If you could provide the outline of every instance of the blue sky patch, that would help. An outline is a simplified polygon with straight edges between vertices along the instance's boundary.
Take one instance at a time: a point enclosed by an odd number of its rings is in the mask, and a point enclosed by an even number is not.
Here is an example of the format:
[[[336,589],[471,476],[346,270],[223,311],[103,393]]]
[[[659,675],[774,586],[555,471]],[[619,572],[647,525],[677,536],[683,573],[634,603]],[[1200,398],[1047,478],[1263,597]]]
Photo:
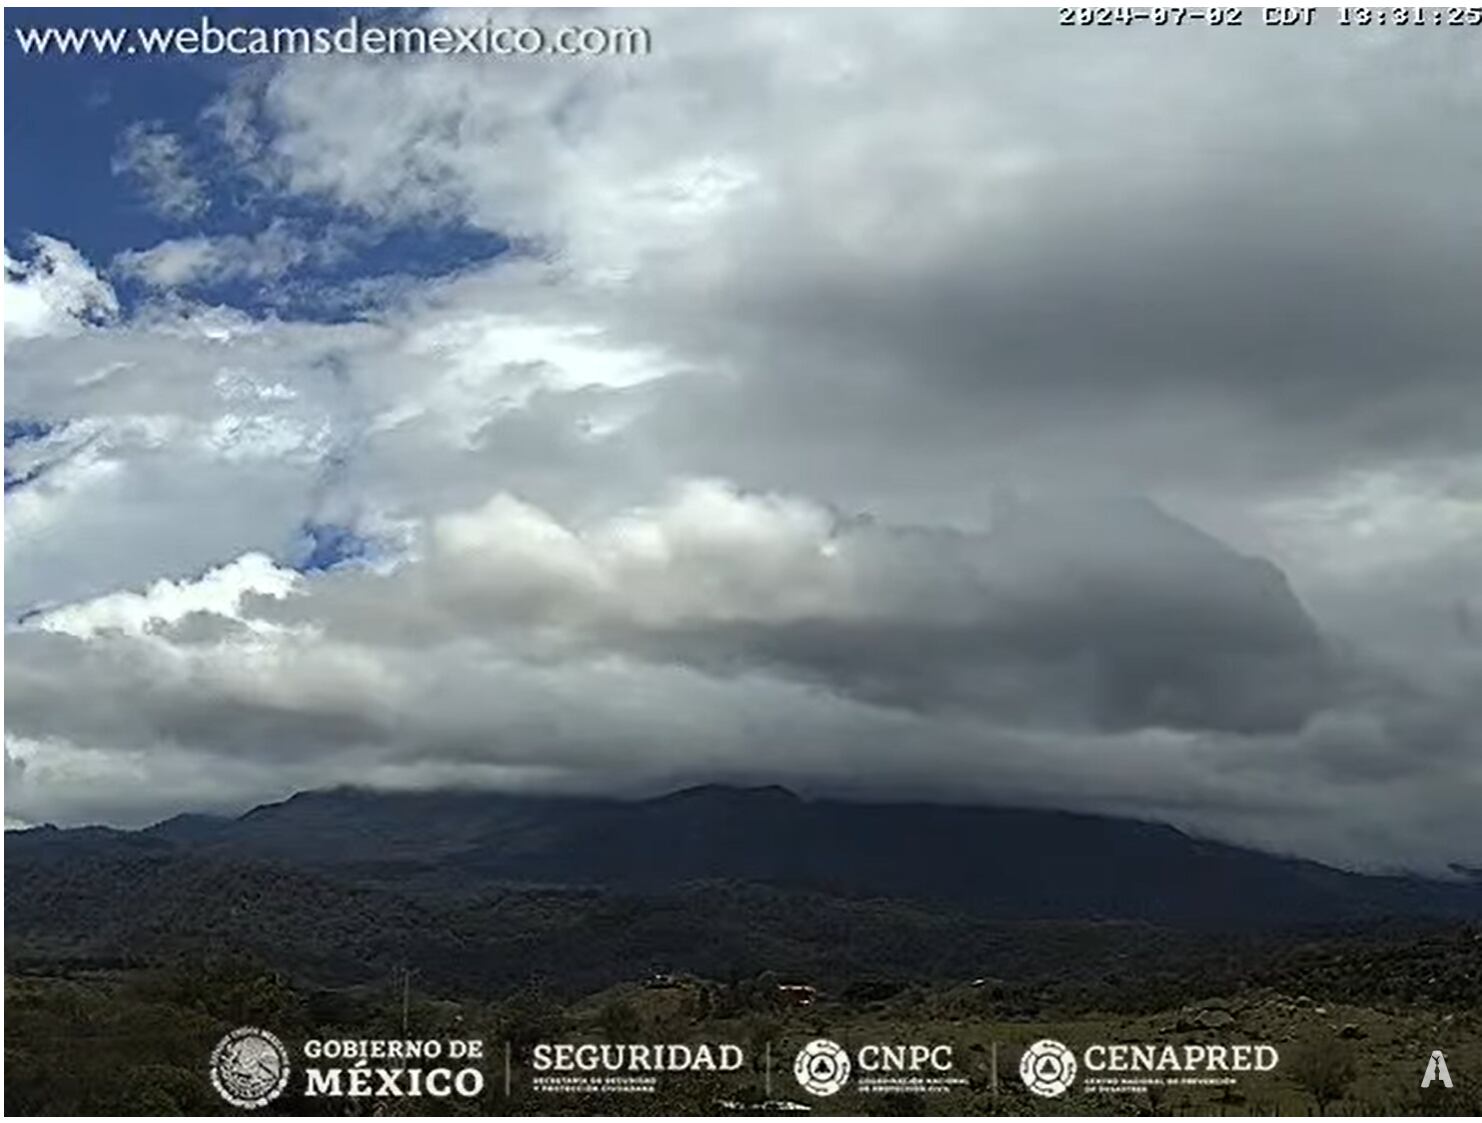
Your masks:
[[[303,525],[298,544],[298,554],[293,563],[297,570],[307,573],[327,571],[349,562],[362,560],[369,556],[371,543],[347,527],[331,523],[308,522]]]
[[[126,315],[153,293],[149,286],[115,265],[118,255],[177,239],[258,236],[275,225],[312,245],[332,244],[335,253],[312,254],[276,276],[204,276],[178,286],[187,295],[259,314],[323,322],[354,318],[389,280],[439,277],[495,259],[510,249],[504,237],[457,222],[386,225],[322,199],[290,197],[266,187],[239,166],[205,111],[251,68],[267,66],[261,58],[173,54],[137,56],[26,54],[13,33],[15,28],[199,26],[204,10],[11,9],[6,12],[7,178],[5,242],[13,255],[23,255],[30,235],[42,232],[70,243],[109,277]],[[201,189],[188,207],[164,208],[125,159],[130,131],[178,143],[178,165]],[[209,17],[215,26],[275,27],[283,23],[283,10],[212,9]],[[346,10],[293,10],[295,26],[339,26],[347,19]]]
[[[30,418],[6,419],[4,426],[4,447],[9,448],[17,444],[44,439],[57,428],[52,423],[42,420]]]

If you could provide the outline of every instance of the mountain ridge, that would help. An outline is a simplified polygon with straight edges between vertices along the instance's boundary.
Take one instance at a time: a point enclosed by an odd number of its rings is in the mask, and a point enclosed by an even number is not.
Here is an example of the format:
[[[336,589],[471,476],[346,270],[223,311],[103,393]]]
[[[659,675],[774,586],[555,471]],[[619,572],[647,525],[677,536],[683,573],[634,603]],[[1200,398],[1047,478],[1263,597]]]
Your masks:
[[[885,898],[1001,919],[1115,919],[1203,927],[1256,928],[1401,916],[1482,917],[1482,884],[1359,873],[1192,836],[1167,824],[1065,811],[906,802],[862,802],[803,797],[780,786],[701,784],[642,799],[435,790],[386,791],[350,786],[311,790],[228,817],[181,814],[137,831],[85,828],[7,832],[6,866],[72,854],[167,854],[215,862],[277,865],[357,884],[446,896],[473,896],[502,887],[525,884],[646,893],[705,880],[748,883],[855,899]]]

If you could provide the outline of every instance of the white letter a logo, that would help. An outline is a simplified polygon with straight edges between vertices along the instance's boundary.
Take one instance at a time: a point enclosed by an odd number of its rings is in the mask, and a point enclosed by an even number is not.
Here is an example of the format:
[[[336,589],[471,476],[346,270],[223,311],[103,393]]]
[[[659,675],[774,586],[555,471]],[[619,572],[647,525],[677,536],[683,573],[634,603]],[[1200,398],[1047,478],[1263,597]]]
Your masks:
[[[1443,1052],[1439,1050],[1434,1050],[1431,1056],[1421,1084],[1422,1088],[1429,1087],[1434,1080],[1438,1079],[1448,1090],[1453,1087],[1446,1064]]]

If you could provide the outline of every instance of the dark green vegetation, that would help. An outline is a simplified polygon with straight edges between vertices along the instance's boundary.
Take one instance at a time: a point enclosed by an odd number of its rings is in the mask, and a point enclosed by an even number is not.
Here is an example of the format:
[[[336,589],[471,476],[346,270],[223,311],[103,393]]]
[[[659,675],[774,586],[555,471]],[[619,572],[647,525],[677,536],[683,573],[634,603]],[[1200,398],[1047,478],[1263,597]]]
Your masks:
[[[349,790],[304,794],[235,819],[181,817],[142,832],[43,829],[8,833],[6,846],[7,1096],[12,1112],[217,1111],[201,1065],[219,1034],[240,1023],[263,1023],[288,1038],[400,1035],[393,979],[405,967],[414,977],[413,1033],[473,1027],[468,1035],[523,1043],[567,1035],[612,1039],[732,1040],[789,1054],[810,1034],[903,1041],[942,1036],[979,1065],[994,1041],[1004,1049],[998,1101],[975,1070],[972,1088],[921,1103],[828,1100],[827,1111],[1178,1111],[1198,1106],[1086,1095],[1050,1106],[1022,1094],[1010,1061],[1037,1034],[1087,1044],[1100,1040],[1218,1040],[1236,1029],[1292,1048],[1277,1084],[1219,1104],[1226,1111],[1418,1110],[1419,1065],[1435,1046],[1459,1051],[1458,1089],[1434,1110],[1475,1103],[1477,1011],[1482,1009],[1482,891],[1477,884],[1366,877],[1189,838],[1167,827],[1045,812],[802,801],[779,789],[702,788],[640,803],[459,794],[386,795]],[[694,1084],[612,1109],[709,1111],[716,1098],[759,1090]],[[791,1010],[776,1000],[778,979],[809,981],[825,996],[816,1006]],[[1216,1030],[1187,1009],[1213,995],[1235,1020]],[[644,991],[633,983],[654,971],[682,973],[691,981],[671,991]],[[479,1105],[492,1114],[550,1109],[518,1098]],[[573,1100],[561,1110],[596,1111],[602,1104]],[[1363,1037],[1335,1036],[1350,1021]]]
[[[1186,993],[1204,996],[1151,1011],[1137,1003],[1092,1003],[1074,987],[1000,981],[931,984],[881,974],[861,980],[801,1008],[780,1000],[774,974],[722,981],[685,977],[658,991],[630,981],[577,999],[561,999],[534,982],[498,997],[434,996],[419,986],[409,993],[406,1032],[410,1037],[476,1037],[489,1042],[486,1089],[476,1100],[396,1100],[377,1105],[382,1114],[716,1114],[722,1101],[756,1104],[770,1097],[806,1102],[820,1114],[1477,1114],[1482,1105],[1482,1015],[1474,1001],[1371,1002],[1342,996],[1368,992],[1375,973],[1412,992],[1423,990],[1438,969],[1476,978],[1478,932],[1459,931],[1382,945],[1326,940],[1296,947],[1277,970],[1299,990],[1249,984],[1223,997],[1210,995],[1196,971],[1182,979]],[[6,1097],[11,1114],[231,1114],[208,1084],[205,1060],[222,1033],[242,1024],[270,1026],[295,1053],[310,1038],[402,1037],[401,991],[394,977],[363,986],[328,989],[297,982],[255,960],[191,956],[168,968],[38,967],[11,974],[7,981]],[[1277,1072],[1244,1078],[1233,1088],[1162,1089],[1117,1095],[1078,1087],[1055,1101],[1030,1096],[1016,1077],[1019,1053],[1030,1043],[1049,1035],[1079,1050],[1093,1043],[1209,1044],[1260,1040],[1282,1050]],[[749,1063],[738,1075],[669,1076],[652,1095],[551,1095],[530,1089],[529,1048],[539,1041],[731,1041],[746,1048]],[[803,1042],[826,1035],[853,1047],[870,1042],[948,1043],[966,1085],[940,1094],[870,1095],[851,1088],[826,1100],[813,1099],[790,1078],[790,1063]],[[350,1112],[353,1103],[304,1098],[302,1078],[262,1114]],[[1426,1060],[1434,1047],[1446,1050],[1455,1088],[1418,1088]],[[510,1095],[503,1091],[503,1044],[509,1041],[514,1062]]]

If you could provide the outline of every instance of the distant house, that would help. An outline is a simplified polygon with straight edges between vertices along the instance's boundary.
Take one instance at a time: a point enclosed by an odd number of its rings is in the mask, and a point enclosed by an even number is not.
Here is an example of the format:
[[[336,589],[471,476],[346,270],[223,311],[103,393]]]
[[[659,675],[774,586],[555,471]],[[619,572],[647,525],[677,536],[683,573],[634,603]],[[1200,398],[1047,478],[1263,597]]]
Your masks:
[[[802,1007],[811,1006],[816,1000],[818,996],[817,990],[814,986],[805,984],[778,984],[777,989],[777,994],[780,1000],[789,1005]]]
[[[650,989],[670,989],[680,986],[679,982],[672,974],[659,972],[655,972],[645,980],[644,986]]]

